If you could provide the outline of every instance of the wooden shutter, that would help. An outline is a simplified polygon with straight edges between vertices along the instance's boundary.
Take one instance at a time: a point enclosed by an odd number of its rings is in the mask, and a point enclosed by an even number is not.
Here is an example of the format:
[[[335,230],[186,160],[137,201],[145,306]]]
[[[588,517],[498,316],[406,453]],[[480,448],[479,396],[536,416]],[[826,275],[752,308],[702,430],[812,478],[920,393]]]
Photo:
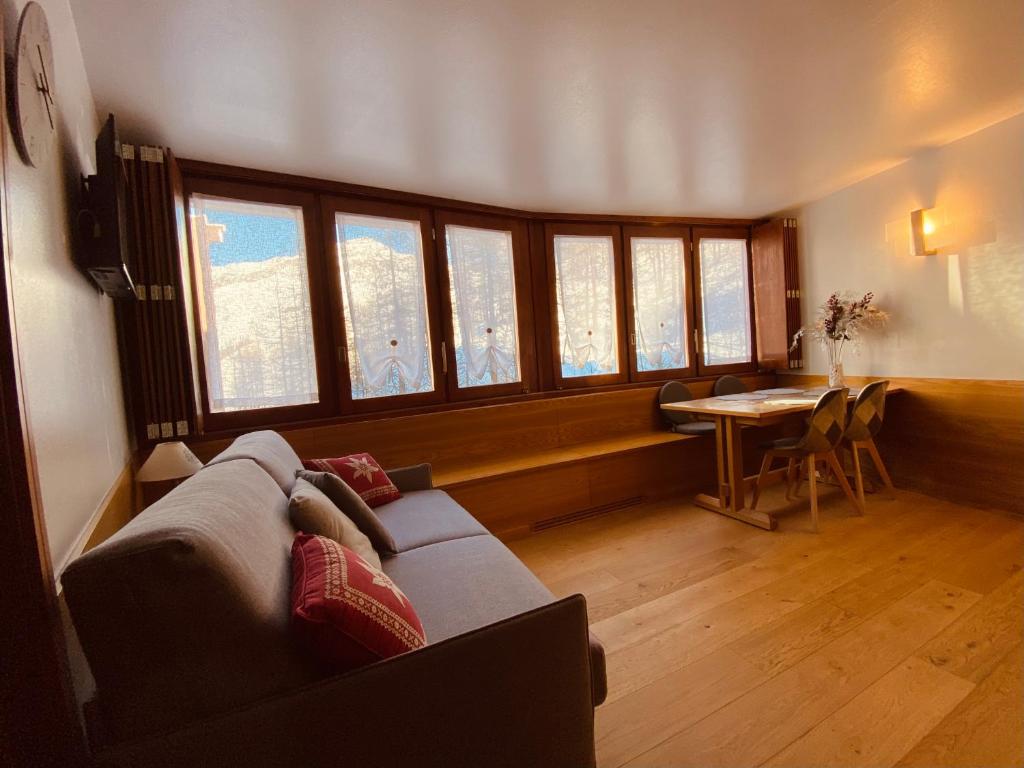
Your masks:
[[[116,302],[123,353],[123,377],[137,446],[141,448],[159,441],[193,435],[196,430],[196,413],[185,308],[189,294],[183,285],[179,244],[179,227],[174,204],[176,195],[172,181],[174,160],[169,151],[159,147],[121,145],[127,179],[126,203],[129,226],[128,270],[136,284],[137,301]]]
[[[801,344],[790,351],[793,336],[801,325],[800,291],[797,255],[796,220],[787,218],[772,221],[752,228],[751,248],[754,307],[756,322],[758,365],[763,369],[785,370],[803,367]]]

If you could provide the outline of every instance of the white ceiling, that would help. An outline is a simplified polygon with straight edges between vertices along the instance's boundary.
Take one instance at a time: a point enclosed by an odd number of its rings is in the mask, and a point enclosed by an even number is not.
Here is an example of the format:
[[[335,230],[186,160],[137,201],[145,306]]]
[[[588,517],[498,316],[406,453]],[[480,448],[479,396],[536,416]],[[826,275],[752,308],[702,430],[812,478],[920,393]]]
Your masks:
[[[1024,2],[1017,0],[492,0],[71,0],[97,109],[115,112],[129,138],[168,145],[181,156],[536,210],[681,215],[762,216],[810,200],[898,163],[920,148],[940,145],[1024,110]]]

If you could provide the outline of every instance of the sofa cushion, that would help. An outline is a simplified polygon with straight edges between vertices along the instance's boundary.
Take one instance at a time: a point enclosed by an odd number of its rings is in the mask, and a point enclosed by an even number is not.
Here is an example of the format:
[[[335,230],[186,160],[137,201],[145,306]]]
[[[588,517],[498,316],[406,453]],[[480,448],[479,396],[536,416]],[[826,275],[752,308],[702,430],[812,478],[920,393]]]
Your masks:
[[[297,472],[297,477],[307,481],[325,494],[341,512],[348,516],[369,539],[373,547],[379,552],[390,554],[397,552],[397,547],[389,530],[381,522],[377,515],[343,479],[334,473],[314,471],[302,469]]]
[[[401,494],[385,472],[369,453],[358,453],[335,458],[303,460],[303,466],[308,470],[332,473],[340,477],[372,508],[399,499]]]
[[[251,460],[238,460],[208,466],[137,516],[112,537],[72,562],[62,575],[65,598],[97,686],[99,700],[116,739],[165,730],[317,680],[318,670],[297,650],[289,631],[290,549],[294,533],[287,517],[287,500],[274,480]]]
[[[208,462],[208,466],[239,459],[251,459],[272,477],[286,495],[290,494],[294,483],[296,470],[302,469],[302,463],[296,453],[282,436],[271,430],[264,430],[249,433],[236,438],[231,445]]]
[[[341,673],[421,647],[427,643],[422,626],[411,603],[391,579],[351,550],[328,537],[297,534],[292,547],[292,572],[291,611],[293,631],[305,648],[320,661],[327,673]]]
[[[402,498],[373,510],[377,517],[392,536],[397,552],[402,552],[418,547],[464,537],[484,535],[489,532],[482,525],[446,493],[439,490],[426,490],[407,493]]]
[[[418,547],[383,560],[383,570],[403,591],[415,606],[426,633],[432,643],[493,623],[552,602],[556,599],[527,568],[497,538],[487,535],[456,539]]]
[[[476,535],[417,547],[382,561],[383,569],[415,605],[426,633],[432,643],[491,624],[555,601],[554,596],[514,554],[492,535]],[[589,635],[593,703],[596,707],[605,700],[607,693],[605,652],[599,640]]]
[[[380,559],[367,536],[321,491],[305,479],[297,478],[290,497],[288,506],[289,516],[293,525],[297,531],[326,537],[343,545],[357,554],[376,568],[380,569]]]

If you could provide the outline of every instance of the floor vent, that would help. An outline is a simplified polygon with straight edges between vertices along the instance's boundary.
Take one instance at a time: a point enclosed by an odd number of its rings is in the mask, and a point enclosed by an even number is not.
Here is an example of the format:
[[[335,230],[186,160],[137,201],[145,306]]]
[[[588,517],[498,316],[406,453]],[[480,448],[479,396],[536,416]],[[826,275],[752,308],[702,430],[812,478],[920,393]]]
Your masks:
[[[579,521],[599,516],[628,507],[637,505],[641,503],[643,497],[632,497],[609,504],[590,508],[567,514],[537,521],[531,524],[531,531],[536,532],[541,531]]]

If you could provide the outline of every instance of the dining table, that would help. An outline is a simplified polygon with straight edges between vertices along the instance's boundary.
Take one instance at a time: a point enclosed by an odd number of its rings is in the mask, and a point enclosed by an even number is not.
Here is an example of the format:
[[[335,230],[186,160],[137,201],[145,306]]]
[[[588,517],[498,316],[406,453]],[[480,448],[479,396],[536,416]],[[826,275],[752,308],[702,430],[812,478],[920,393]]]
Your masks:
[[[747,426],[767,426],[780,423],[789,417],[811,411],[819,398],[829,388],[820,386],[811,388],[782,387],[662,404],[662,410],[684,412],[715,421],[717,482],[717,496],[703,493],[697,495],[693,501],[699,506],[767,530],[775,529],[777,520],[767,511],[747,508],[746,503],[747,490],[753,487],[758,475],[744,476],[742,437],[742,429]],[[781,481],[788,470],[784,467],[768,472],[764,479],[768,483]],[[850,388],[849,399],[854,400],[860,388]],[[900,387],[889,387],[887,395],[900,391]]]

